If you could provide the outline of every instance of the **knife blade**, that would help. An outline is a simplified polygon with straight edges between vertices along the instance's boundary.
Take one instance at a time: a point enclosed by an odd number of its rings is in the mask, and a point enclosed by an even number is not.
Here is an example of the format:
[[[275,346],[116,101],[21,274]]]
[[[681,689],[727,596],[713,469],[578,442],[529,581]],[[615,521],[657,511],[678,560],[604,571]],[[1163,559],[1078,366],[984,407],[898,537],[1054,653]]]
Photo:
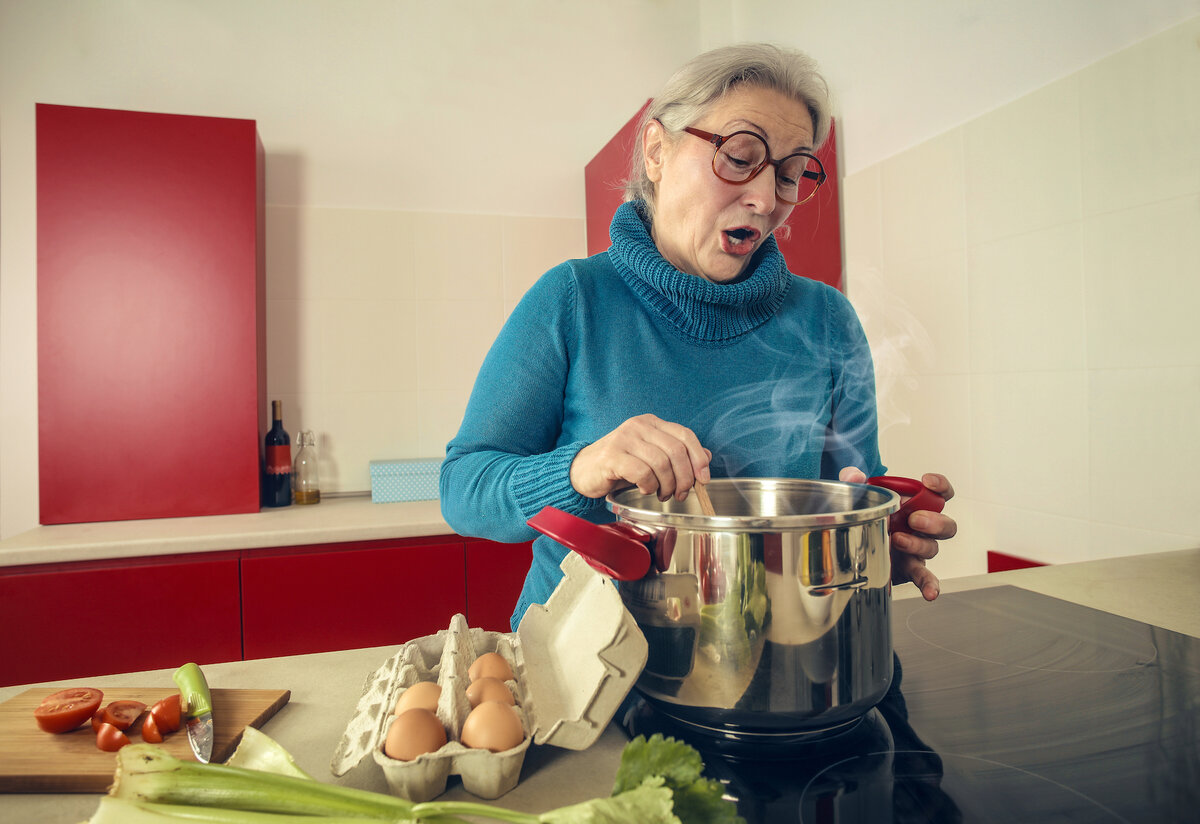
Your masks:
[[[196,663],[187,663],[176,670],[172,677],[180,689],[182,709],[186,719],[185,724],[190,745],[198,761],[208,763],[211,758],[214,737],[211,695],[205,676]]]

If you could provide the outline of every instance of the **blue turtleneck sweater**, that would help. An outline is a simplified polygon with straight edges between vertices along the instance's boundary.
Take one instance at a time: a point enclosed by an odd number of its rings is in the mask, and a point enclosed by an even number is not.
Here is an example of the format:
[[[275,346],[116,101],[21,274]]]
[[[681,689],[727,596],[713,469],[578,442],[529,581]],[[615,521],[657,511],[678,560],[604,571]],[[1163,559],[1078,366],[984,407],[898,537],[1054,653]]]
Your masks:
[[[528,527],[525,521],[547,504],[597,522],[613,520],[603,501],[582,496],[569,483],[569,467],[576,454],[632,416],[647,413],[688,426],[713,454],[713,477],[779,477],[836,479],[839,469],[855,465],[870,475],[884,474],[878,450],[873,368],[866,340],[853,308],[840,292],[824,284],[790,274],[773,238],[769,238],[751,262],[749,274],[734,284],[717,284],[677,271],[658,253],[637,203],[620,206],[611,224],[612,247],[605,253],[555,266],[532,286],[510,316],[481,367],[458,434],[449,442],[439,481],[444,519],[460,534],[505,542],[535,540],[532,566],[512,619],[514,629],[530,603],[544,603],[562,576],[559,565],[567,550]]]

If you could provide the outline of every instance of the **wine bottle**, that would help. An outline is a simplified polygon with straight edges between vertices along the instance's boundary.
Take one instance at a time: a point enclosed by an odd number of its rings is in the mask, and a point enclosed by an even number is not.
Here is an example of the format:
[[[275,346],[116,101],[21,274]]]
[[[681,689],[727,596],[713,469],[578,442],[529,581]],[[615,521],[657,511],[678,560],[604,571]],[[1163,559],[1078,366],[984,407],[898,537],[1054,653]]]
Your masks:
[[[272,403],[273,424],[265,437],[265,459],[263,489],[263,504],[268,507],[281,507],[290,505],[292,501],[291,474],[292,466],[290,440],[282,422],[282,402],[275,399]]]

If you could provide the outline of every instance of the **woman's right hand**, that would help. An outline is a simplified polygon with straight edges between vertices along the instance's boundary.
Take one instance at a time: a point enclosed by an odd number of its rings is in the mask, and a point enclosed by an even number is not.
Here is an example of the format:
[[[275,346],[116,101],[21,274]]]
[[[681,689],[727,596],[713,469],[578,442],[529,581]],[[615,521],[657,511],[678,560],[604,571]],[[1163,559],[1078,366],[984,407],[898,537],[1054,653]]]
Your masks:
[[[577,492],[589,498],[601,498],[613,491],[635,485],[643,494],[656,494],[661,502],[674,496],[682,502],[697,481],[708,484],[711,453],[702,447],[694,433],[682,425],[663,420],[651,414],[644,414],[626,420],[610,433],[579,451],[570,468],[570,481]]]

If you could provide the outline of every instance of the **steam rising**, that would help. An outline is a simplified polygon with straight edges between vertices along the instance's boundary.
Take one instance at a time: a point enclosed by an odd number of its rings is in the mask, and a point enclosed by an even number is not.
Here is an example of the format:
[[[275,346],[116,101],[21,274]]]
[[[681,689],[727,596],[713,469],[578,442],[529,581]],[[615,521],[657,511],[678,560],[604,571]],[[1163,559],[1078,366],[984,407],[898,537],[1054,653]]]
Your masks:
[[[834,477],[843,466],[873,467],[873,459],[863,459],[862,445],[871,441],[876,425],[870,400],[871,366],[864,348],[829,352],[825,327],[808,328],[793,317],[779,316],[777,321],[793,325],[790,334],[779,336],[777,328],[767,335],[753,334],[739,356],[757,365],[771,364],[766,376],[754,369],[757,379],[709,398],[705,416],[714,420],[709,435],[718,447],[714,456],[714,472],[730,477],[763,477],[780,475],[781,455],[791,474],[801,477]],[[833,409],[834,374],[838,369],[843,372],[836,391],[848,393],[839,399],[835,424],[839,434],[833,439],[827,429]],[[831,340],[858,339],[857,330],[847,336],[840,330],[830,330]],[[823,451],[838,465],[822,467]],[[789,342],[784,350],[778,343],[781,339]]]
[[[902,298],[889,288],[887,282],[874,267],[848,267],[847,278],[849,296],[868,336],[875,368],[876,391],[880,434],[890,427],[910,423],[911,417],[905,408],[904,396],[914,391],[919,384],[915,376],[932,362],[933,345],[928,333]]]
[[[863,349],[826,353],[826,340],[812,341],[813,334],[824,335],[824,328],[807,328],[792,318],[777,318],[794,326],[789,335],[752,335],[738,355],[754,365],[771,365],[767,370],[747,369],[747,383],[735,389],[715,393],[707,398],[704,418],[714,421],[707,436],[714,445],[714,474],[732,477],[764,477],[779,474],[780,456],[786,456],[783,463],[799,476],[835,478],[837,470],[851,465],[871,471],[861,451],[875,433],[909,421],[907,398],[917,386],[916,373],[931,360],[932,340],[904,301],[890,291],[877,270],[865,269],[852,271],[853,303],[867,337],[871,360],[865,359]],[[839,398],[836,439],[825,428],[831,413],[832,369],[845,369],[838,388],[848,393],[864,386],[876,388],[876,405],[872,409],[868,392]],[[822,465],[821,444],[837,466]],[[844,336],[834,329],[832,339],[857,339],[857,332]],[[786,350],[777,342],[787,340]]]

